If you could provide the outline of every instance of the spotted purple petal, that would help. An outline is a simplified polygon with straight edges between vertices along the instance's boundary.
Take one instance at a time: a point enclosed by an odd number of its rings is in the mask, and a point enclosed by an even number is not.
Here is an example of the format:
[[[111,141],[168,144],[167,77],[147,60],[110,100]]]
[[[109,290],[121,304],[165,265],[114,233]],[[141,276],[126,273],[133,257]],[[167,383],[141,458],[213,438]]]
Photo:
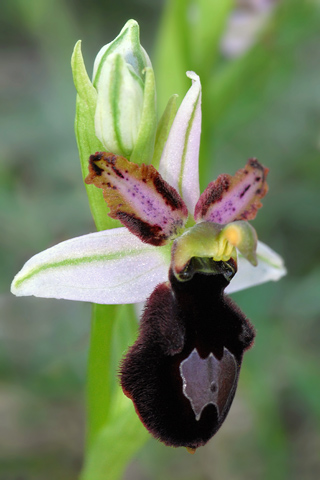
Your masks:
[[[86,180],[86,184],[93,184],[103,190],[103,195],[110,209],[109,216],[118,220],[142,241],[157,246],[163,245],[171,238],[177,235],[179,231],[185,224],[188,214],[187,208],[177,191],[166,182],[152,165],[138,165],[129,161],[123,157],[109,153],[103,152],[90,156],[89,174]]]
[[[262,205],[260,199],[264,197],[268,190],[266,179],[268,169],[264,167],[255,159],[250,159],[247,163],[244,169],[238,170],[234,176],[223,174],[218,177],[216,181],[210,183],[197,202],[195,209],[195,220],[198,222],[207,221],[224,224],[237,220],[251,220],[255,218],[257,211]]]

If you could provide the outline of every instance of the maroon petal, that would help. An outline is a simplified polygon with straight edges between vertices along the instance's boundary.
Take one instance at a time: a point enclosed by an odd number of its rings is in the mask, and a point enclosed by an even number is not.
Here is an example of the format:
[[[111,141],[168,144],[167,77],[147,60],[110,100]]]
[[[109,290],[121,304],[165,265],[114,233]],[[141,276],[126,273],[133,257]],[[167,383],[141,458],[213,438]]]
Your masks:
[[[90,156],[89,174],[85,181],[102,189],[104,197],[110,209],[110,217],[117,219],[134,234],[138,236],[142,241],[157,246],[165,244],[170,238],[175,236],[184,225],[188,215],[187,208],[177,191],[166,182],[152,165],[138,165],[129,161],[123,157],[109,153],[103,152]]]
[[[224,224],[237,220],[251,220],[255,218],[257,211],[262,205],[260,199],[264,197],[268,190],[266,179],[268,169],[264,167],[255,159],[250,159],[244,169],[238,170],[234,176],[223,174],[218,177],[216,181],[210,183],[197,202],[195,209],[195,220],[198,222],[203,221],[207,221]]]
[[[132,399],[139,417],[152,435],[169,446],[183,446],[192,451],[207,442],[218,430],[226,417],[235,394],[243,353],[253,342],[254,330],[242,312],[222,293],[228,282],[223,274],[210,275],[196,274],[189,281],[179,282],[171,272],[169,282],[159,285],[154,291],[147,302],[140,326],[139,336],[135,344],[130,348],[121,365],[121,384],[125,394]]]

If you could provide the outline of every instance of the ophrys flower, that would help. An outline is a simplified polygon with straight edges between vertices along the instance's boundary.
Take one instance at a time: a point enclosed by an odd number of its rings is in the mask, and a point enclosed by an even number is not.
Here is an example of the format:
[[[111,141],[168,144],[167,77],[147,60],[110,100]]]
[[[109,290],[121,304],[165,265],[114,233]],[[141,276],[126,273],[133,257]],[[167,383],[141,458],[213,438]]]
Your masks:
[[[121,365],[121,384],[126,394],[134,401],[137,412],[148,429],[166,444],[194,449],[208,441],[221,425],[231,405],[235,392],[244,351],[252,344],[254,332],[248,320],[223,292],[226,287],[229,292],[281,277],[285,272],[281,258],[267,247],[257,241],[256,233],[247,221],[253,219],[267,190],[265,179],[267,171],[253,158],[233,176],[221,175],[199,196],[198,164],[201,123],[201,89],[199,77],[189,72],[193,84],[180,106],[164,148],[158,172],[152,165],[137,165],[114,153],[99,152],[90,157],[90,173],[86,181],[102,189],[112,217],[120,221],[124,227],[88,235],[64,242],[37,255],[28,261],[14,280],[11,290],[17,295],[32,295],[106,303],[133,303],[147,300],[138,339]]]

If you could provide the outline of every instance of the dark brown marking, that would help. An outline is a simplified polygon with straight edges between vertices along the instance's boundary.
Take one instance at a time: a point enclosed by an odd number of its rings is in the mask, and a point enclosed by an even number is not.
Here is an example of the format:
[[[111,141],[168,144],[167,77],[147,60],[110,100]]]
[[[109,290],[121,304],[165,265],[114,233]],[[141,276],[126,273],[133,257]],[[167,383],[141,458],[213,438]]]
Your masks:
[[[210,206],[214,203],[216,203],[222,200],[224,192],[227,192],[230,186],[230,176],[227,174],[221,174],[215,182],[211,182],[206,189],[207,193],[202,206],[201,211],[201,216],[205,216]],[[210,186],[214,186],[214,188],[210,189]]]
[[[263,183],[264,182],[269,171],[269,169],[265,167],[261,164],[259,162],[256,158],[250,158],[248,162],[250,166],[261,171],[261,177],[257,177],[256,180],[256,181],[260,181],[262,179]]]
[[[248,161],[249,165],[253,167],[254,168],[260,169],[263,173],[263,167],[259,162],[257,159],[258,158],[250,158]]]
[[[90,156],[90,161],[96,161],[101,160],[102,157],[103,159],[104,153],[105,152],[96,152],[95,154]]]
[[[123,174],[114,166],[112,166],[112,169],[116,175],[120,178],[124,178]]]
[[[171,187],[168,183],[164,181],[158,172],[157,173],[153,180],[154,185],[158,193],[166,200],[166,204],[171,206],[171,210],[182,209],[184,205],[180,196],[175,189]]]
[[[95,164],[93,160],[92,162],[91,159],[92,155],[90,158],[90,164],[92,169],[97,176],[101,176],[101,175],[103,171],[104,170],[99,167],[96,163]]]
[[[103,159],[108,163],[114,165],[115,165],[117,158],[117,156],[113,154],[109,154],[105,153],[106,154],[102,154]]]
[[[165,244],[166,240],[166,236],[162,233],[162,228],[158,225],[152,225],[142,220],[135,215],[120,211],[115,214],[114,218],[116,218],[134,234],[139,237],[141,241],[157,246]]]
[[[239,196],[241,199],[245,194],[245,193],[249,190],[251,185],[249,185],[246,187],[245,188],[241,193]]]

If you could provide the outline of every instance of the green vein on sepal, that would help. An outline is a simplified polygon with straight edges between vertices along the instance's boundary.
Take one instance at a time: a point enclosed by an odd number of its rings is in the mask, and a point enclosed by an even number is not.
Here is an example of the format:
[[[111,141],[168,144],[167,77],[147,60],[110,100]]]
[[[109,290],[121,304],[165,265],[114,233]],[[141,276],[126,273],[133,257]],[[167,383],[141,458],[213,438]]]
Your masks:
[[[108,56],[113,53],[114,49],[115,51],[119,45],[120,44],[127,33],[128,29],[124,29],[119,35],[109,46],[104,53],[100,60],[98,68],[94,77],[93,82],[94,87],[97,87],[98,82],[100,77],[104,62],[105,62],[107,56]]]
[[[111,75],[110,80],[109,101],[111,106],[112,114],[114,122],[113,123],[115,136],[120,150],[126,157],[130,151],[127,151],[124,145],[122,140],[120,124],[121,120],[121,112],[120,110],[122,106],[120,99],[123,80],[122,73],[122,68],[125,67],[125,63],[121,55],[116,55],[114,62],[114,69],[112,73],[113,79]]]
[[[270,260],[267,256],[263,256],[263,255],[257,253],[257,259],[275,268],[279,269],[283,269],[284,267],[284,263],[282,262],[283,263],[278,262],[278,263],[270,261]],[[242,253],[241,256],[243,256]]]
[[[104,261],[110,261],[120,259],[126,256],[121,252],[117,253],[96,255],[85,257],[70,259],[62,260],[58,262],[44,264],[39,267],[35,267],[28,273],[21,278],[17,279],[14,283],[14,287],[18,288],[26,281],[30,280],[32,277],[49,269],[78,266],[78,265]],[[139,255],[144,254],[145,250],[143,251],[130,251],[130,257]]]
[[[256,253],[257,259],[259,265],[259,260],[277,269],[282,269],[284,268],[284,264],[282,263],[269,261],[271,260],[266,256],[264,256],[258,253]],[[242,258],[245,258],[243,254],[241,254],[238,250],[238,256]]]

